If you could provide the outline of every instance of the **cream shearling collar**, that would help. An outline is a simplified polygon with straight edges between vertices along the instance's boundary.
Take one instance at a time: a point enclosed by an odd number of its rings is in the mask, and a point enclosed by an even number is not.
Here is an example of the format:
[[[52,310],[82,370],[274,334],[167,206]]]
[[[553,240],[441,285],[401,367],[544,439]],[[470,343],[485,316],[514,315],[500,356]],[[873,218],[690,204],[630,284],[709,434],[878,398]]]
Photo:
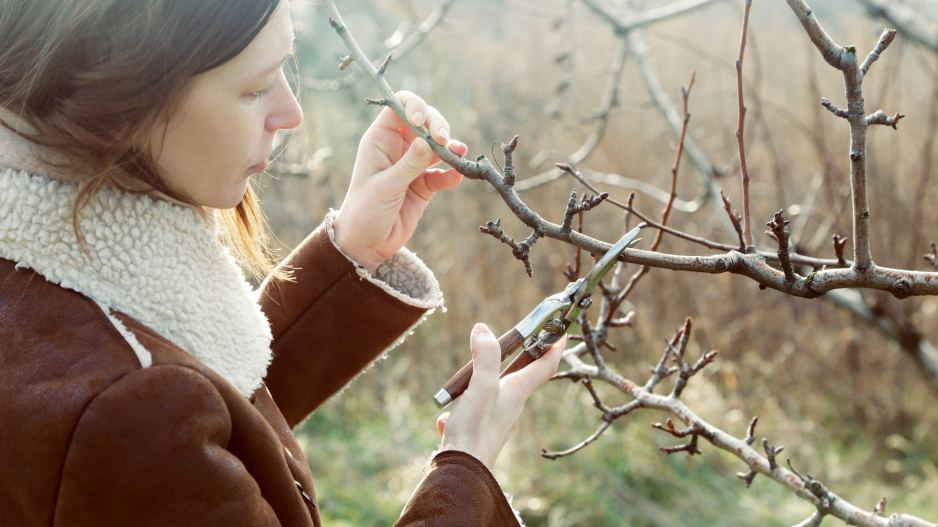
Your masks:
[[[144,196],[123,193],[106,188],[93,199],[80,218],[88,254],[81,250],[73,230],[71,216],[78,190],[77,185],[11,169],[0,169],[0,257],[16,261],[18,266],[32,269],[50,281],[88,296],[104,308],[127,314],[176,344],[223,377],[245,396],[249,396],[261,385],[271,359],[269,324],[236,262],[216,236],[214,217],[203,218],[192,209]],[[149,366],[150,356],[114,317],[110,317],[137,353],[143,367]]]

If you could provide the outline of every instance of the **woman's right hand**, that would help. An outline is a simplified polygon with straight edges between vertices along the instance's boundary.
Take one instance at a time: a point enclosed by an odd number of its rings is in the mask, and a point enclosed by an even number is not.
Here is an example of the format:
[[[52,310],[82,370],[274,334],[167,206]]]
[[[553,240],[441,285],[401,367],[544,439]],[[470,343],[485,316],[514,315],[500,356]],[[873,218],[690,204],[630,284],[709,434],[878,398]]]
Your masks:
[[[474,327],[470,338],[473,366],[473,372],[468,388],[454,404],[452,411],[442,414],[437,421],[437,427],[442,436],[441,450],[458,450],[466,452],[481,460],[488,468],[492,468],[500,452],[514,431],[524,403],[535,389],[553,376],[557,369],[565,344],[566,337],[560,340],[540,358],[521,370],[499,379],[501,359],[500,347],[495,336],[485,325],[480,323]]]

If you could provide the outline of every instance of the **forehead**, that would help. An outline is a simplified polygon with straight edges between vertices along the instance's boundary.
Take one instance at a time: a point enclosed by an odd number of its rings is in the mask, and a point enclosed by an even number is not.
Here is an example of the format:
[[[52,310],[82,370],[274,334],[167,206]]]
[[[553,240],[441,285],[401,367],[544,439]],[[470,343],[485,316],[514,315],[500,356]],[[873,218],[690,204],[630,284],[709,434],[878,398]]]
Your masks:
[[[229,75],[233,74],[241,76],[260,75],[267,71],[271,71],[280,66],[282,61],[292,50],[294,35],[290,2],[282,1],[271,16],[267,23],[244,50],[228,62],[209,72],[222,75]]]
[[[236,58],[248,61],[274,61],[278,63],[292,48],[294,36],[291,12],[290,2],[282,1],[268,21],[255,38]]]

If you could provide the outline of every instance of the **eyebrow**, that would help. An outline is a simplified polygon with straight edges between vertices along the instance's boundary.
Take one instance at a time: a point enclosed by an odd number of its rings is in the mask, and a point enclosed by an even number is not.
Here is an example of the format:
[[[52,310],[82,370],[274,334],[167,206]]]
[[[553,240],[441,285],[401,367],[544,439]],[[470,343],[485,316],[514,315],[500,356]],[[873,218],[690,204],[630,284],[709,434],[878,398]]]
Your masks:
[[[296,48],[295,47],[296,34],[294,33],[291,41],[291,45],[289,50],[285,57],[280,61],[280,63],[266,69],[258,73],[257,76],[263,76],[271,73],[279,69],[283,68],[284,65],[290,57],[295,55]]]

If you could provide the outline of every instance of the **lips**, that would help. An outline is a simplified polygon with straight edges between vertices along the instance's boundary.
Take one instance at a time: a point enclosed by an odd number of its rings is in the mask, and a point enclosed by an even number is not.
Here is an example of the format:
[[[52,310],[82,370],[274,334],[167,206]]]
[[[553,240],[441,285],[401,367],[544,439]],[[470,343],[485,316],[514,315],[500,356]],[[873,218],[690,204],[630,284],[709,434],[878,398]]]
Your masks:
[[[250,174],[254,174],[263,172],[267,169],[269,161],[268,161],[272,156],[274,152],[270,152],[264,159],[264,160],[257,164],[249,168],[246,172]]]
[[[265,171],[269,163],[265,160],[258,164],[253,166],[246,170],[247,173],[252,174],[260,173]]]

